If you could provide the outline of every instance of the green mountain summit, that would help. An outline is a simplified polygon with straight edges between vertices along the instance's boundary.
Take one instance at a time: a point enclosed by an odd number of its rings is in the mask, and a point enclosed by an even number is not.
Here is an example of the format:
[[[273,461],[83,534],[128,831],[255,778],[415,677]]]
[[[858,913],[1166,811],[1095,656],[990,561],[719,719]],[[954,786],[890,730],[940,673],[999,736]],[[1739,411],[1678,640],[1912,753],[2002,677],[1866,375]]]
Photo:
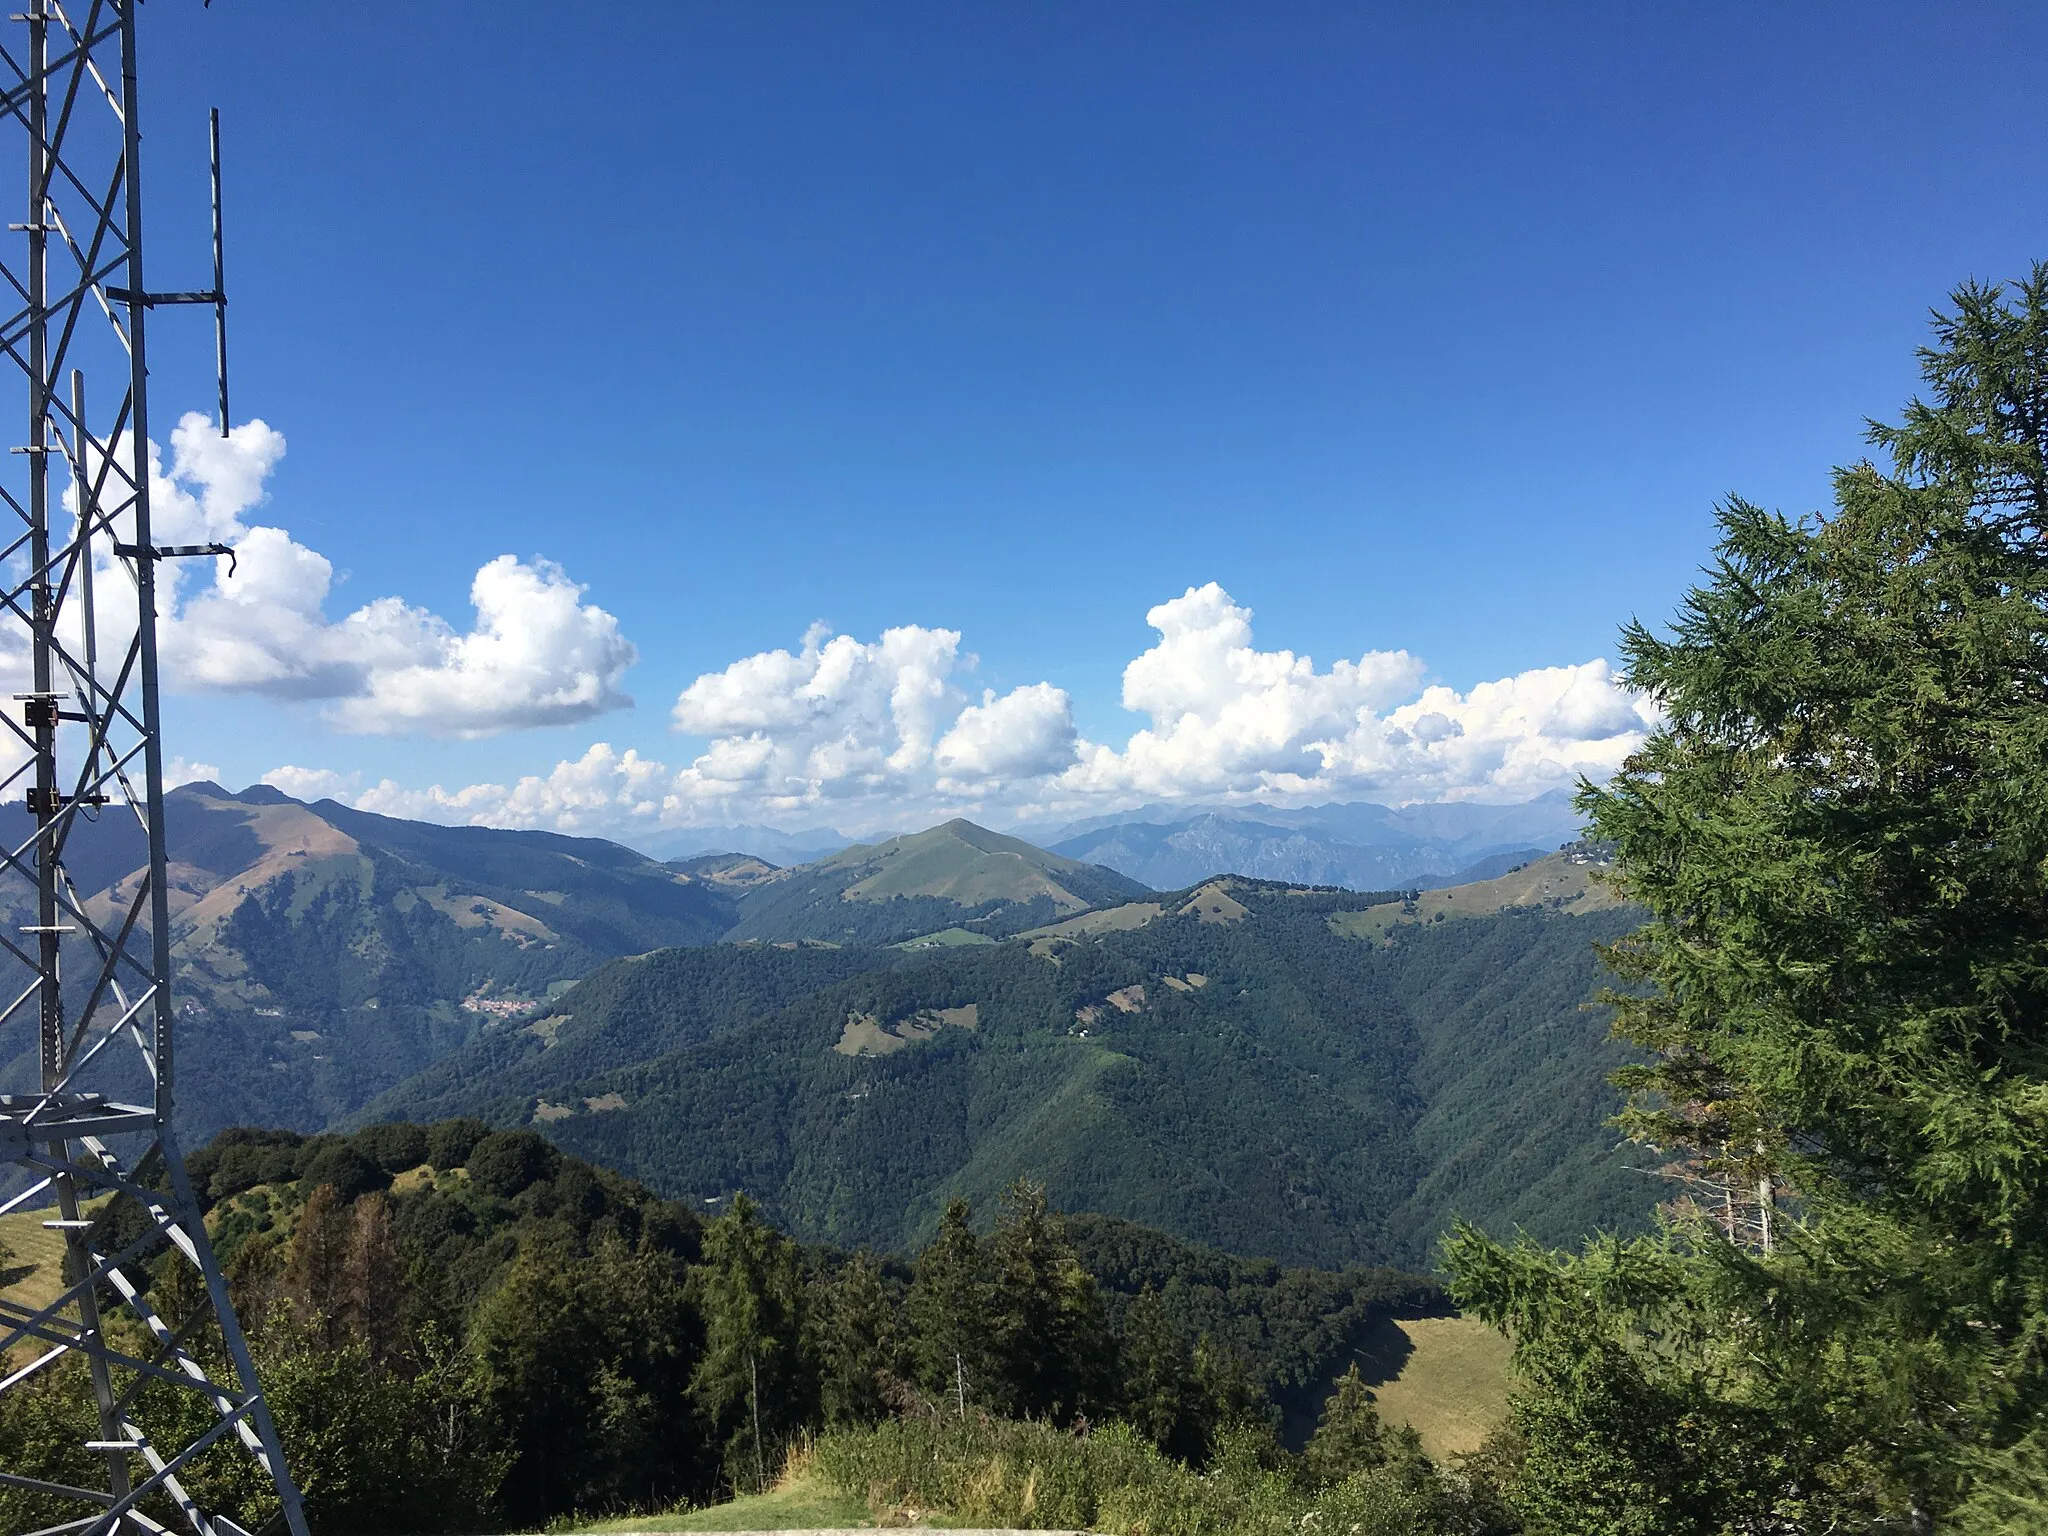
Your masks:
[[[1106,868],[1057,855],[959,818],[931,829],[874,844],[853,846],[818,862],[778,873],[751,891],[728,939],[888,944],[962,925],[999,938],[1108,903],[1126,902],[1152,893],[1146,886]]]

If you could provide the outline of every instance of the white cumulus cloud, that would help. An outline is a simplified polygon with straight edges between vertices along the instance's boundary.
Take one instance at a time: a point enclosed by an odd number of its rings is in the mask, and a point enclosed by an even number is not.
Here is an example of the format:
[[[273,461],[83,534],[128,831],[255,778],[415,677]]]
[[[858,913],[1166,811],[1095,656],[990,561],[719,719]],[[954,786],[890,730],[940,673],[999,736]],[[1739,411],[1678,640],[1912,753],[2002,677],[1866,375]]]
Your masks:
[[[173,756],[163,764],[163,781],[167,789],[194,782],[218,782],[221,770],[215,765],[209,763],[190,761],[181,756]]]
[[[701,742],[679,767],[599,742],[581,756],[515,782],[411,790],[390,782],[336,784],[316,770],[281,769],[269,779],[293,794],[302,783],[390,814],[503,826],[535,826],[626,838],[695,825],[831,823],[853,833],[918,825],[956,814],[1040,824],[1158,801],[1187,803],[1464,800],[1510,802],[1611,773],[1654,723],[1650,704],[1624,687],[1606,660],[1539,668],[1460,689],[1429,683],[1423,661],[1403,651],[1370,651],[1320,667],[1312,657],[1257,645],[1250,612],[1214,582],[1154,606],[1146,616],[1159,638],[1125,667],[1122,702],[1140,720],[1120,745],[1081,737],[1066,691],[1048,681],[970,696],[961,680],[977,666],[956,631],[903,625],[869,642],[814,627],[797,648],[766,650],[699,677],[680,692],[671,716],[676,730]]]
[[[1078,738],[1067,693],[1043,682],[1016,688],[999,698],[992,690],[984,690],[982,703],[964,708],[933,751],[943,787],[967,789],[982,783],[1037,779],[1061,771],[1075,761]]]
[[[596,743],[577,759],[561,761],[549,774],[522,777],[509,784],[477,783],[452,790],[436,785],[423,789],[406,788],[387,778],[367,785],[361,775],[288,765],[266,772],[262,781],[302,801],[329,798],[379,814],[445,823],[543,828],[568,833],[619,834],[623,828],[661,825],[674,771],[633,751],[617,752],[607,743]]]
[[[551,561],[524,563],[507,553],[480,568],[470,589],[477,622],[469,633],[458,633],[444,621],[386,598],[348,616],[336,629],[362,628],[352,639],[369,656],[404,637],[412,657],[367,667],[362,689],[334,705],[332,716],[343,728],[372,734],[427,730],[473,736],[513,727],[570,723],[629,703],[618,685],[637,654],[610,613],[582,601],[584,590]]]
[[[1088,796],[1131,794],[1147,798],[1296,791],[1321,771],[1315,743],[1413,694],[1422,681],[1423,665],[1404,651],[1369,653],[1319,672],[1312,659],[1286,650],[1262,651],[1254,645],[1250,613],[1213,582],[1151,609],[1146,618],[1161,638],[1124,670],[1124,707],[1150,716],[1150,725],[1134,733],[1121,750],[1097,745],[1067,777],[1068,788]]]
[[[206,564],[172,559],[158,565],[160,629],[166,686],[180,691],[244,693],[324,702],[330,722],[348,732],[476,736],[521,727],[575,722],[629,703],[620,684],[637,654],[610,613],[583,600],[585,591],[552,562],[500,555],[478,570],[469,594],[477,616],[468,631],[398,597],[380,597],[334,620],[325,611],[336,580],[331,562],[280,527],[245,521],[264,501],[266,480],[285,452],[284,436],[259,420],[241,424],[223,439],[203,416],[188,413],[173,430],[168,468],[156,443],[149,446],[153,539],[168,544],[227,543],[235,552]],[[95,561],[103,656],[134,633],[134,594],[107,540],[98,540]]]
[[[706,750],[676,777],[679,800],[779,811],[827,801],[886,797],[909,792],[925,780],[941,725],[959,712],[963,699],[951,676],[963,665],[958,632],[910,625],[889,629],[872,643],[812,628],[797,653],[779,649],[740,659],[721,671],[702,675],[681,692],[672,714],[680,731],[712,738]]]
[[[1643,701],[1622,687],[1607,661],[1535,669],[1460,691],[1441,685],[1423,687],[1424,666],[1405,651],[1371,652],[1320,671],[1309,657],[1256,648],[1249,613],[1213,582],[1152,609],[1146,617],[1161,639],[1125,669],[1123,703],[1151,719],[1120,748],[1093,746],[1059,784],[1080,798],[1287,800],[1370,798],[1398,803],[1449,798],[1513,801],[1614,771],[1651,725]]]

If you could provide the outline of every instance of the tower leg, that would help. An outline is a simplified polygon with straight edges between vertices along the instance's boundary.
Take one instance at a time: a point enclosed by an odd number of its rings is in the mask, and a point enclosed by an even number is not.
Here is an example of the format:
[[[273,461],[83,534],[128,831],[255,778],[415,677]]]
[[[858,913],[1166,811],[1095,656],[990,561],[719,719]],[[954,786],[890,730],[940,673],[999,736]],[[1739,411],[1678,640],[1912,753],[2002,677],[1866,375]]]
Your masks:
[[[6,324],[0,379],[23,387],[25,424],[0,462],[0,523],[20,522],[0,548],[0,806],[27,807],[27,826],[0,816],[0,1039],[27,1024],[37,1031],[35,1090],[0,1094],[0,1213],[32,1214],[62,1236],[62,1273],[0,1290],[0,1415],[19,1393],[77,1391],[77,1435],[34,1468],[0,1467],[0,1504],[30,1512],[22,1530],[131,1536],[175,1530],[229,1536],[263,1524],[306,1536],[305,1514],[173,1132],[174,978],[157,643],[158,561],[151,525],[146,320],[152,301],[143,272],[136,0],[82,0],[67,9],[38,3],[0,23],[1,136],[18,135],[27,191],[25,215],[0,234],[0,277],[25,303]],[[131,818],[147,847],[141,866],[105,892],[77,892],[66,870],[66,847],[88,821]],[[190,1263],[202,1283],[190,1316],[162,1316],[164,1267]],[[85,371],[125,385],[97,434],[85,418]],[[249,1488],[254,1508],[207,1508],[208,1488]],[[221,1477],[222,1457],[251,1457],[258,1476]],[[216,346],[225,345],[216,247]]]

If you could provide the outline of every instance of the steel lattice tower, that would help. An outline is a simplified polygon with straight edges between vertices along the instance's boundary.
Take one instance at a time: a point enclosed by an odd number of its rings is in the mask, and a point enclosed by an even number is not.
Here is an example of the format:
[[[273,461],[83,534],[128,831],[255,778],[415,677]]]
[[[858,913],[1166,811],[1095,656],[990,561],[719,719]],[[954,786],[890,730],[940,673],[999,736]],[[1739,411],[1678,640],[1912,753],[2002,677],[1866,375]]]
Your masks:
[[[225,550],[152,543],[144,321],[166,302],[210,305],[221,344],[221,432],[227,431],[216,124],[214,288],[162,294],[145,287],[138,154],[136,0],[34,0],[0,32],[0,131],[23,146],[26,213],[0,241],[1,376],[22,386],[26,431],[0,469],[0,523],[22,525],[0,548],[0,674],[13,698],[0,707],[0,992],[0,1026],[33,1015],[40,1043],[40,1091],[0,1096],[0,1163],[13,1165],[0,1210],[44,1209],[67,1248],[59,1296],[41,1307],[0,1296],[0,1394],[35,1391],[54,1371],[86,1369],[98,1415],[61,1482],[0,1467],[0,1481],[66,1511],[46,1532],[242,1531],[227,1514],[201,1508],[187,1487],[194,1458],[248,1455],[276,1493],[284,1526],[305,1536],[304,1517],[173,1135],[173,1005],[156,617],[159,561]],[[67,847],[113,830],[88,824],[111,817],[148,848],[140,873],[88,902],[67,874]],[[142,1263],[176,1248],[201,1282],[148,1290]],[[162,1315],[162,1291],[198,1297],[190,1315]],[[173,1444],[152,1442],[146,1421],[185,1424]],[[87,422],[87,369],[101,384],[97,430]],[[150,1399],[183,1399],[179,1414],[152,1414]]]

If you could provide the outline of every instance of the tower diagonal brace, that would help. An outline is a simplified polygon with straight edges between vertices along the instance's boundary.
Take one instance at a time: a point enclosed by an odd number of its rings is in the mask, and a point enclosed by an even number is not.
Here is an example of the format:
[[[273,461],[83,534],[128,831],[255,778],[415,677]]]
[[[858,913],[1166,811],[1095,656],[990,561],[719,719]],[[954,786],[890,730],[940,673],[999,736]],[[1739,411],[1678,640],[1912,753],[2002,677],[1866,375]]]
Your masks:
[[[40,1421],[75,1423],[75,1441],[38,1448],[46,1465],[0,1468],[0,1503],[36,1528],[105,1536],[171,1531],[226,1536],[267,1526],[306,1536],[305,1516],[173,1130],[176,1029],[157,623],[166,560],[221,546],[157,542],[179,532],[153,524],[146,331],[154,304],[202,297],[216,308],[216,348],[223,351],[216,132],[215,286],[204,294],[153,293],[144,281],[137,85],[137,0],[30,0],[0,30],[0,136],[20,154],[24,214],[0,236],[0,288],[22,302],[0,321],[0,421],[18,390],[20,436],[0,465],[0,839],[0,1060],[33,1059],[34,1080],[0,1083],[0,1215],[34,1213],[63,1240],[63,1268],[33,1293],[0,1283],[0,1413],[14,1394],[54,1394]],[[139,831],[147,854],[108,892],[81,891],[66,868],[80,844]]]

